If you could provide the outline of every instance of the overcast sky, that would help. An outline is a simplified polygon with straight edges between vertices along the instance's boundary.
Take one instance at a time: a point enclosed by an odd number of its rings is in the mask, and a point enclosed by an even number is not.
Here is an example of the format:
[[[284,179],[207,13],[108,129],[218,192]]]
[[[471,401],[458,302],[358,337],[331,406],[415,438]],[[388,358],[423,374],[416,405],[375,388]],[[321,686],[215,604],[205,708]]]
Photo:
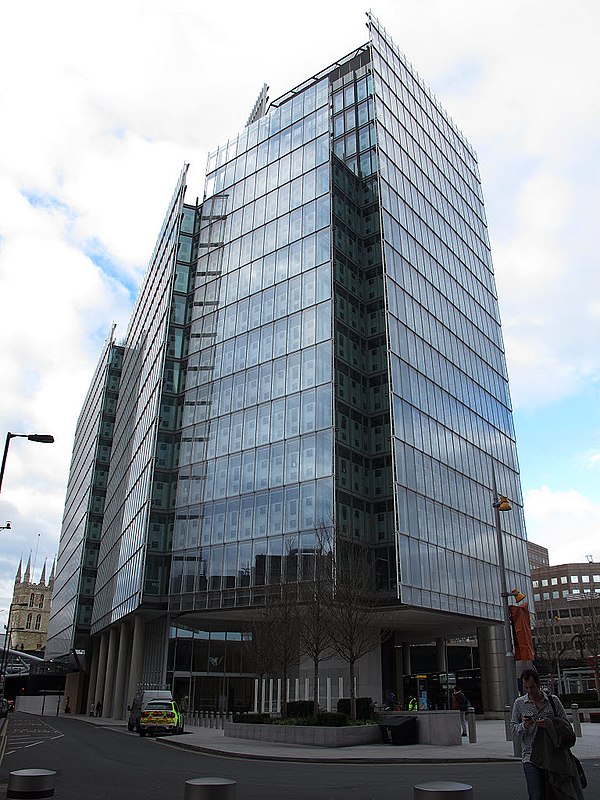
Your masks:
[[[99,4],[36,0],[4,5],[0,15],[0,352],[1,356],[0,433],[52,433],[57,443],[49,446],[15,438],[11,444],[0,502],[0,526],[10,519],[13,530],[0,532],[0,608],[8,609],[18,560],[32,553],[37,579],[45,558],[51,561],[57,550],[75,424],[104,340],[114,320],[118,336],[124,336],[131,307],[181,166],[189,160],[188,200],[202,194],[207,153],[241,130],[264,82],[275,98],[366,41],[365,4],[356,0],[305,0],[301,3],[188,0],[109,0]],[[600,272],[598,268],[600,5],[596,0],[382,0],[371,8],[478,152],[497,280],[514,408],[529,538],[550,548],[551,564],[600,558],[598,474],[600,470]]]

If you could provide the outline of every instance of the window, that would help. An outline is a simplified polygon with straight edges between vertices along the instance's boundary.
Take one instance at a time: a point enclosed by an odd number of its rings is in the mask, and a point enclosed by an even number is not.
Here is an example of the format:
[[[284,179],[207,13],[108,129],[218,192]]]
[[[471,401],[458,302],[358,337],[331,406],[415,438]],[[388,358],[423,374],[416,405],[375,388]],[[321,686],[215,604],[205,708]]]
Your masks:
[[[29,606],[32,607],[34,606],[35,600],[35,595],[32,593],[30,596]]]
[[[41,620],[41,614],[37,614],[36,617],[35,626],[35,630],[38,631],[40,630]]]
[[[535,580],[532,582],[533,588],[538,588],[539,584],[538,580]]]
[[[42,593],[39,598],[38,608],[43,609],[44,605],[44,596]]]
[[[586,575],[582,575],[584,576],[581,576],[581,581],[586,584],[590,582],[590,576]]]
[[[576,576],[571,575],[570,579],[571,583],[578,583],[579,581],[579,576],[574,575]]]
[[[560,579],[561,584],[566,584],[567,582],[567,576],[561,576]]]
[[[32,619],[32,615],[30,612],[27,616],[26,625],[26,629],[31,629]]]
[[[557,585],[558,583],[558,579],[556,577],[552,577],[551,580],[551,584],[553,585]]]
[[[547,587],[548,585],[548,579],[542,579],[541,584],[543,587]]]

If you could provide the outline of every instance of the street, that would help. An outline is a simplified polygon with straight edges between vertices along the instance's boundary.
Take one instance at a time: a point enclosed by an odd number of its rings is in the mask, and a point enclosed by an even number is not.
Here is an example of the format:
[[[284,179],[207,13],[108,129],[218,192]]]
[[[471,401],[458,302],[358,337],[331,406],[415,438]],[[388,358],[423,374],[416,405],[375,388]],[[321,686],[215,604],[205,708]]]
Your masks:
[[[183,798],[185,780],[193,777],[216,776],[237,780],[236,800],[318,800],[413,800],[413,784],[430,780],[454,780],[473,784],[475,798],[490,800],[524,800],[526,794],[521,765],[516,763],[462,764],[315,764],[252,760],[209,755],[182,750],[127,732],[125,728],[104,728],[66,717],[39,717],[16,713],[11,715],[8,742],[0,776],[0,796],[5,797],[9,771],[26,768],[43,768],[57,770],[56,799],[61,800],[158,800]],[[600,754],[597,760],[583,762],[589,783],[585,794],[587,798],[600,797]]]

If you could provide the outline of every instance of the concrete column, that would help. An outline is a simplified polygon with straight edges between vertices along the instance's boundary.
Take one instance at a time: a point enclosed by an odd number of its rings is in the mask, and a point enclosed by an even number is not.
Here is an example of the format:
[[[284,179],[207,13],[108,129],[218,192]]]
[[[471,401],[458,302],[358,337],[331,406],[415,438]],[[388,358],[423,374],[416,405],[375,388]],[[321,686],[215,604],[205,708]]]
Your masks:
[[[94,698],[94,706],[98,702],[103,704],[104,698],[104,686],[105,680],[109,637],[108,632],[104,631],[101,636],[96,684],[96,688]]]
[[[504,690],[506,651],[504,629],[502,625],[482,626],[477,629],[482,680],[482,701],[486,718],[502,719],[504,710]]]
[[[403,646],[397,631],[394,634],[394,667],[396,694],[398,704],[401,709],[405,707],[403,671]]]
[[[101,637],[97,636],[91,640],[90,645],[91,653],[90,658],[89,675],[87,699],[85,710],[86,715],[87,714],[91,705],[95,704],[96,683],[97,681],[99,657]]]
[[[411,674],[411,664],[410,645],[404,641],[402,644],[402,656],[403,670],[403,674],[407,676]]]
[[[112,717],[116,719],[123,719],[125,716],[125,704],[124,694],[126,671],[129,660],[129,652],[131,641],[131,629],[128,622],[123,622],[120,627],[119,649],[118,654],[113,702],[112,713]]]
[[[440,638],[436,638],[435,642],[436,648],[436,667],[438,672],[443,673],[447,673],[447,655],[446,644],[445,639]]]
[[[131,704],[138,690],[142,669],[143,659],[144,637],[145,628],[142,616],[134,616],[133,639],[131,651],[131,658],[129,678],[126,700],[126,705]]]
[[[109,639],[107,663],[106,674],[104,688],[104,700],[103,717],[112,717],[112,711],[114,691],[114,686],[116,663],[119,644],[119,636],[120,632],[118,627],[111,627],[109,634]]]

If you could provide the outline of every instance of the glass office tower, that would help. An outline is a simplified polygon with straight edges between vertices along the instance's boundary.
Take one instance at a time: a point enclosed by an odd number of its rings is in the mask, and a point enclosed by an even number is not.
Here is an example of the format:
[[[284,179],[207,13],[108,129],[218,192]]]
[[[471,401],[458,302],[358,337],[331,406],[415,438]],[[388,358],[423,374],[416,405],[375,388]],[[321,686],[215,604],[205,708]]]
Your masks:
[[[371,549],[384,622],[404,644],[463,634],[502,620],[501,582],[492,503],[493,480],[515,507],[502,521],[508,585],[522,585],[528,572],[517,458],[494,279],[476,155],[375,19],[369,16],[369,42],[267,106],[264,90],[245,129],[209,156],[203,203],[186,207],[180,181],[157,250],[135,310],[126,344],[93,615],[95,677],[90,697],[97,699],[115,679],[115,716],[140,675],[159,677],[200,708],[249,695],[252,670],[240,645],[250,619],[284,579],[310,580],[319,536],[326,530],[333,548],[357,540]]]

